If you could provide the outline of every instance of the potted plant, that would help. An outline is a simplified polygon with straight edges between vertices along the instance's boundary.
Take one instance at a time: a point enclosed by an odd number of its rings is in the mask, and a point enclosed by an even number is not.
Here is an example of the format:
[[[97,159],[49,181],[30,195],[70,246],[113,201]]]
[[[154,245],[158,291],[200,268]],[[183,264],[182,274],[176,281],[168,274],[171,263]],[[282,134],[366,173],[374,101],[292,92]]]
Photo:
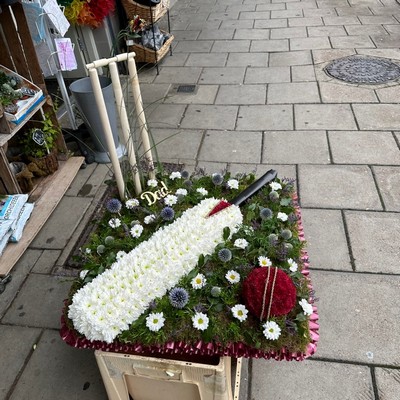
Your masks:
[[[0,104],[4,110],[9,113],[13,113],[17,112],[18,106],[14,103],[22,97],[22,93],[18,89],[19,84],[18,79],[9,76],[4,72],[0,70]]]
[[[141,32],[146,28],[147,24],[145,20],[141,18],[136,14],[133,19],[129,20],[126,28],[120,30],[116,38],[116,40],[111,53],[115,54],[117,49],[119,49],[119,45],[121,41],[125,41],[125,44],[127,48],[135,43],[141,43]]]
[[[21,140],[21,144],[23,147],[24,154],[29,161],[28,168],[35,176],[44,176],[54,173],[58,168],[58,163],[56,151],[56,140],[61,131],[60,127],[54,124],[49,115],[46,114],[44,120],[41,122],[40,127],[33,127],[26,131],[25,134]]]

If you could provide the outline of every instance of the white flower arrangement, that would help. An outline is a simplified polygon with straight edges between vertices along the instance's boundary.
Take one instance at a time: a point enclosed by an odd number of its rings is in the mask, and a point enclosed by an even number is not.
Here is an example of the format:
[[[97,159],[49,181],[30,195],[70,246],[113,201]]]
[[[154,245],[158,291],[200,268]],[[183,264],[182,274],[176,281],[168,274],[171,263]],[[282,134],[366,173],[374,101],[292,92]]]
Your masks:
[[[176,204],[178,200],[177,196],[173,195],[167,195],[164,199],[164,204],[168,206],[171,206]]]
[[[144,222],[146,225],[150,224],[155,221],[156,217],[154,214],[150,214],[152,215],[148,215],[144,218]]]
[[[263,331],[265,337],[270,340],[276,340],[280,337],[281,333],[281,329],[277,323],[273,321],[267,321],[263,326],[264,330]]]
[[[282,187],[280,183],[276,182],[273,182],[269,184],[269,185],[273,191],[276,191],[282,189]]]
[[[141,235],[143,231],[143,226],[139,224],[135,224],[131,229],[130,232],[133,238],[139,238]]]
[[[231,311],[234,317],[238,319],[241,322],[245,321],[247,318],[248,311],[245,306],[245,305],[240,304],[236,304],[235,306],[231,308]]]
[[[237,189],[239,188],[239,184],[238,180],[234,179],[230,179],[229,181],[228,179],[227,186],[231,189]]]
[[[110,343],[148,308],[149,303],[155,298],[163,296],[178,283],[181,278],[189,273],[196,265],[200,256],[212,254],[216,246],[223,241],[223,231],[227,226],[232,234],[236,232],[243,219],[242,213],[238,207],[233,205],[206,219],[209,212],[220,201],[214,198],[210,198],[202,201],[197,205],[186,210],[180,218],[158,230],[147,240],[142,242],[130,252],[112,264],[111,268],[99,275],[80,289],[74,294],[68,311],[68,315],[76,330],[90,340],[99,340]],[[206,329],[208,325],[208,316],[197,313],[193,322],[196,329]]]
[[[193,327],[195,328],[202,331],[207,329],[209,324],[209,319],[207,315],[203,313],[199,312],[198,312],[192,317]]]
[[[226,273],[225,278],[230,282],[228,283],[234,284],[240,282],[240,275],[237,271],[233,270],[230,270]]]
[[[239,238],[235,240],[234,245],[236,247],[241,249],[245,249],[248,245],[249,244],[246,239],[242,238]]]
[[[201,187],[199,188],[196,189],[196,190],[200,195],[205,196],[209,193],[208,192],[205,188]]]
[[[174,171],[176,172],[172,172],[169,177],[171,180],[180,179],[182,177],[180,172],[178,171]]]
[[[183,188],[180,188],[176,190],[176,195],[179,196],[186,196],[188,192],[187,191],[187,190]]]
[[[263,256],[259,256],[258,259],[260,268],[261,267],[268,267],[272,266],[272,264],[271,260],[267,257]]]
[[[298,269],[298,264],[292,259],[290,258],[286,261],[288,261],[290,271],[292,272],[296,272]]]
[[[119,227],[120,225],[121,227],[121,220],[118,218],[111,218],[108,223],[110,227],[114,229]]]
[[[313,312],[313,308],[311,304],[305,299],[302,299],[299,303],[302,308],[304,312],[304,315],[311,315]]]
[[[280,220],[284,222],[288,220],[288,216],[287,214],[282,212],[278,212],[277,217]]]
[[[192,279],[191,284],[194,289],[202,289],[206,284],[206,279],[204,275],[202,274],[198,274]]]
[[[135,207],[139,206],[139,201],[136,199],[132,198],[132,199],[127,200],[125,203],[126,208],[129,209],[133,209]]]
[[[146,318],[146,325],[151,331],[156,332],[160,330],[164,325],[165,319],[162,312],[160,313],[153,313],[149,314]]]
[[[154,179],[149,179],[147,182],[147,186],[153,188],[158,186],[158,181]]]

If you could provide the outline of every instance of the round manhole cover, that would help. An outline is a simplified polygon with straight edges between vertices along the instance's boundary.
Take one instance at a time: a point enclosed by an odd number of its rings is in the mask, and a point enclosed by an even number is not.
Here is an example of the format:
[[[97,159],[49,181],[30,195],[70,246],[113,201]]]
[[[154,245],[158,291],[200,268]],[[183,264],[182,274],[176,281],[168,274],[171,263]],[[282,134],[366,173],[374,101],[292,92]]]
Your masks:
[[[351,83],[366,84],[381,84],[400,78],[400,66],[388,60],[380,58],[369,58],[363,57],[351,56],[332,61],[324,69],[329,76]]]

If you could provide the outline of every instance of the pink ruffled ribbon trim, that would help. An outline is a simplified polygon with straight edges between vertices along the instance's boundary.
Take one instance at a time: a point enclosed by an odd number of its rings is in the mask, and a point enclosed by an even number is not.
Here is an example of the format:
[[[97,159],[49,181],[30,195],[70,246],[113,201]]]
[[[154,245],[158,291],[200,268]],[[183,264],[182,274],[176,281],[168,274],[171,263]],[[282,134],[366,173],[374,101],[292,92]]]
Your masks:
[[[208,343],[199,341],[194,344],[188,344],[182,341],[176,342],[169,342],[162,344],[149,346],[145,346],[140,344],[124,344],[116,341],[110,344],[100,341],[91,341],[81,336],[74,330],[69,329],[65,321],[64,312],[61,318],[61,324],[60,335],[63,341],[75,348],[90,348],[105,351],[131,354],[162,355],[188,355],[211,356],[220,356],[273,359],[278,360],[292,360],[301,361],[313,355],[316,351],[319,335],[318,313],[312,295],[308,301],[313,304],[313,313],[309,319],[309,328],[311,340],[305,352],[289,352],[285,347],[279,350],[265,351],[251,347],[241,342],[231,343],[224,346],[222,344],[214,342]],[[313,289],[309,275],[309,263],[307,251],[303,250],[301,258],[304,266],[302,273],[308,280],[308,285],[311,294]],[[294,196],[295,207],[298,220],[298,232],[300,240],[304,241],[304,231],[301,219],[301,212],[297,202],[297,196]],[[65,308],[68,304],[65,300]]]

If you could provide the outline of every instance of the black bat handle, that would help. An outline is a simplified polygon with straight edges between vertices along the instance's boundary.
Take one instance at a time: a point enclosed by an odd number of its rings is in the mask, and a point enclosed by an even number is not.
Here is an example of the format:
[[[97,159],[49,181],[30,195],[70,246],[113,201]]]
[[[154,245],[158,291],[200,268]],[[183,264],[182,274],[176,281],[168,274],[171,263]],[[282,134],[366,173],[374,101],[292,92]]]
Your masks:
[[[236,197],[230,201],[231,204],[239,206],[245,201],[249,198],[254,195],[264,186],[268,183],[274,180],[277,176],[277,171],[272,169],[271,169],[253,183]]]

